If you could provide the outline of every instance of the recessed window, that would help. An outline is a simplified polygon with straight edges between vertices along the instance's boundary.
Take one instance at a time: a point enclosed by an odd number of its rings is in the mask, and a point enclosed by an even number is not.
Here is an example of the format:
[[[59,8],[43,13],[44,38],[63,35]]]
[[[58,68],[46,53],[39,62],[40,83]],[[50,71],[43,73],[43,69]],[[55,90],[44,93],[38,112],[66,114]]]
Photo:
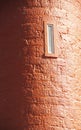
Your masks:
[[[54,54],[54,36],[53,32],[54,34],[53,28],[53,24],[47,24],[47,42],[48,46],[47,44],[48,48],[48,53],[52,54],[53,52]]]
[[[56,28],[54,23],[50,22],[44,22],[45,36],[45,56],[53,57],[57,57],[56,52],[57,51],[56,48]]]

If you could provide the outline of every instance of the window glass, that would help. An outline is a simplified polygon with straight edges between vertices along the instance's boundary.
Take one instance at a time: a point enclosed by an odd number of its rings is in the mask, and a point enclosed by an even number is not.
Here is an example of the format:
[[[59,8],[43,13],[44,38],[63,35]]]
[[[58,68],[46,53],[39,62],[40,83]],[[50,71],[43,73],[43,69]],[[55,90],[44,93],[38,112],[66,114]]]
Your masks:
[[[48,46],[47,44],[48,49],[48,53],[51,53],[49,54],[54,53],[54,36],[53,32],[54,34],[53,29],[53,25],[51,24],[47,24],[47,42]]]

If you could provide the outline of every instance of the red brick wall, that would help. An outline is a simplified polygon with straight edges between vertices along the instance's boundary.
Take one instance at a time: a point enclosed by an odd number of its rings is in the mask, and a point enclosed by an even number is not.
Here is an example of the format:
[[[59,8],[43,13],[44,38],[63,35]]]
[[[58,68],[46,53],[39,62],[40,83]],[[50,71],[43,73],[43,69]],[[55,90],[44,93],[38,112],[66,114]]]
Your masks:
[[[21,25],[22,21],[23,21],[21,13],[18,8],[19,8],[20,4],[19,6],[18,3],[6,1],[3,0],[0,5],[0,130],[22,130],[23,123],[22,118],[23,120],[21,113],[22,113],[23,101],[23,96],[22,86],[23,84],[22,73],[23,57],[22,52],[23,42],[22,44],[23,33]]]
[[[81,130],[81,109],[80,111],[81,104],[81,100],[80,96],[81,90],[80,91],[81,82],[80,84],[81,70],[80,64],[81,60],[80,58],[81,54],[80,49],[81,39],[80,35],[81,29],[80,30],[81,22],[81,3],[77,0],[71,0],[73,1],[67,0],[38,0],[40,1],[34,0],[22,0],[14,2],[3,2],[1,6],[0,17],[0,60],[0,91],[0,130],[60,130]],[[57,35],[58,43],[57,41],[58,51],[58,55],[57,59],[55,58],[48,58],[44,56],[44,46],[45,42],[43,21],[50,20],[48,19],[56,21],[57,31]]]

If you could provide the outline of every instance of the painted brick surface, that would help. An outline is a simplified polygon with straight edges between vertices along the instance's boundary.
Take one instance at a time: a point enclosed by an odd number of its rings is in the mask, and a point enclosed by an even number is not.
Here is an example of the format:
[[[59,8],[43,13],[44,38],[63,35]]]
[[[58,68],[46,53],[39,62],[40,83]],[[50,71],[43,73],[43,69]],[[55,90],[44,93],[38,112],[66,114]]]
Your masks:
[[[2,2],[0,14],[0,60],[0,105],[0,130],[81,130],[81,88],[80,90],[81,84],[81,44],[81,33],[80,35],[81,30],[80,25],[81,27],[81,2],[77,0],[28,0],[20,0],[16,1]],[[49,58],[44,56],[44,47],[45,43],[44,30],[44,26],[43,22],[48,20],[56,22],[57,30],[57,35],[58,43],[57,41],[58,51],[58,58]]]

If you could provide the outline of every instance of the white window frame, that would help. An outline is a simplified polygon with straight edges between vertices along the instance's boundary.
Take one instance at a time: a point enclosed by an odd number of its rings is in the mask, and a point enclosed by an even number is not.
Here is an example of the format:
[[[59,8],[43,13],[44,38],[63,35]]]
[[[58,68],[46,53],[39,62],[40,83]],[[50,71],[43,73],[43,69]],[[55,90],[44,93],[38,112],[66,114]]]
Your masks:
[[[45,41],[45,56],[50,57],[57,57],[57,37],[56,24],[53,22],[51,22],[47,21],[49,22],[44,21],[44,27]],[[49,31],[48,28],[50,27],[51,27]],[[50,36],[51,33],[51,38]],[[52,32],[49,32],[50,31]]]

